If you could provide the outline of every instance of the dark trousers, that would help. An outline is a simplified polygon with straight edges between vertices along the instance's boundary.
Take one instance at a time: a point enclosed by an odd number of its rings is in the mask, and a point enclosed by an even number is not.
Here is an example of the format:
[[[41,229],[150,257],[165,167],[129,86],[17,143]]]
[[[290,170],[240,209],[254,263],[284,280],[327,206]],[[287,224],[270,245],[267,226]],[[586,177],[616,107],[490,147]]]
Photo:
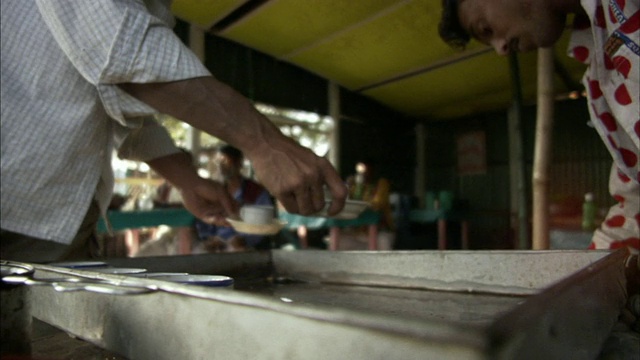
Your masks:
[[[3,260],[9,260],[36,263],[45,263],[54,261],[81,260],[85,260],[95,257],[99,254],[100,250],[96,234],[96,225],[100,215],[99,208],[96,202],[93,200],[75,237],[69,245],[30,236],[0,229],[0,258]]]

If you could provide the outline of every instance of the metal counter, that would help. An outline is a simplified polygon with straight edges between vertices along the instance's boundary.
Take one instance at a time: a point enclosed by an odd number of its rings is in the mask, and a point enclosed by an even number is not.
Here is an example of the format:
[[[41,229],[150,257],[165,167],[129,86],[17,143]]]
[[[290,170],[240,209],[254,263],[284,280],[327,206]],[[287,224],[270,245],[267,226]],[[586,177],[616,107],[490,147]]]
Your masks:
[[[235,290],[218,289],[41,265],[35,265],[39,277],[71,275],[112,280],[121,284],[146,286],[156,291],[141,295],[109,295],[84,292],[60,293],[49,287],[33,287],[32,292],[32,310],[35,317],[94,344],[132,359],[492,359],[538,359],[595,358],[614,324],[627,296],[624,269],[627,252],[589,251],[505,251],[334,252],[310,251],[281,251],[107,260],[110,265],[120,267],[142,267],[148,270],[228,275],[236,279]]]

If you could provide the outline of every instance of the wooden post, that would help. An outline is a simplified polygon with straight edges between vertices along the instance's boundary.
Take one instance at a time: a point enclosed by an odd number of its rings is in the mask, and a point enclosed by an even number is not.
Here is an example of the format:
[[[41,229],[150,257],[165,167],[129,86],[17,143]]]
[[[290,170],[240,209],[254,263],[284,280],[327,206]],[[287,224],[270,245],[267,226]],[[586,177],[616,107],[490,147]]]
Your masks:
[[[418,123],[415,128],[416,138],[416,160],[415,189],[414,193],[418,198],[419,204],[419,208],[423,208],[428,204],[425,204],[426,182],[426,134],[425,125],[422,123]]]
[[[340,173],[340,130],[341,126],[340,93],[339,84],[329,80],[328,87],[328,100],[329,114],[334,121],[334,127],[330,137],[330,147],[328,156],[329,160],[336,170]]]
[[[516,228],[517,237],[514,245],[518,249],[523,250],[529,247],[529,220],[527,200],[526,168],[524,152],[524,146],[522,122],[522,90],[518,57],[516,53],[512,53],[509,58],[509,62],[511,74],[513,97],[513,104],[509,113],[509,138],[511,187],[511,226]]]
[[[193,25],[190,25],[189,32],[189,48],[203,63],[205,58],[205,34],[203,30]],[[189,125],[187,137],[187,148],[193,153],[194,161],[197,164],[198,155],[200,151],[200,144],[201,130],[200,130]]]
[[[340,228],[336,226],[334,226],[330,228],[329,233],[329,249],[330,251],[334,251],[338,250],[339,244],[340,232]]]
[[[532,246],[534,250],[542,250],[549,249],[549,204],[548,177],[551,154],[551,147],[553,120],[554,100],[553,78],[554,70],[554,59],[553,48],[538,49],[537,113],[534,158],[532,179],[533,197],[533,227]]]

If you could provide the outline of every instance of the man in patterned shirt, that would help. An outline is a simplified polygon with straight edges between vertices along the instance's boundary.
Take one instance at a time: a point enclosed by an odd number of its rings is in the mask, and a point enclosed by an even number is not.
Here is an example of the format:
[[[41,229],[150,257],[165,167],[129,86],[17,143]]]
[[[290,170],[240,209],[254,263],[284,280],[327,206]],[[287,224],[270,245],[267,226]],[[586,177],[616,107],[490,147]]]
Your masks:
[[[332,213],[337,213],[344,205],[347,189],[329,162],[284,136],[273,124],[255,110],[247,99],[215,79],[194,54],[186,48],[171,30],[174,21],[167,0],[110,0],[88,1],[38,0],[2,0],[1,5],[1,152],[0,227],[2,258],[35,262],[84,257],[100,213],[104,215],[113,189],[111,154],[115,148],[120,157],[146,162],[181,191],[186,208],[199,218],[211,222],[237,212],[236,205],[222,185],[199,177],[188,158],[174,146],[167,132],[153,120],[153,114],[164,113],[176,117],[241,149],[252,163],[261,182],[291,213],[310,214],[324,207],[323,186],[328,186],[333,196]]]
[[[583,80],[589,99],[589,109],[592,121],[614,160],[610,177],[610,191],[617,203],[610,211],[600,228],[596,230],[590,248],[609,249],[628,247],[636,252],[640,247],[640,107],[639,101],[640,13],[638,0],[443,0],[443,14],[440,26],[440,36],[453,47],[463,47],[472,37],[493,47],[498,54],[506,55],[513,51],[525,51],[552,46],[559,38],[564,29],[567,16],[575,13],[574,29],[568,54],[589,66]]]

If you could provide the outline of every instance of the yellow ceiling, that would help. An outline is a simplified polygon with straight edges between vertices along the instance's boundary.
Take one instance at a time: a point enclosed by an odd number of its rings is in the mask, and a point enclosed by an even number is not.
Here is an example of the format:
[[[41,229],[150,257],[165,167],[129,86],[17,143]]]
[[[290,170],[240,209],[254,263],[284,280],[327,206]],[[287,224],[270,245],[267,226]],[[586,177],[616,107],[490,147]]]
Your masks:
[[[216,34],[300,67],[380,102],[410,116],[440,119],[469,115],[475,112],[508,108],[512,98],[511,81],[508,59],[496,55],[485,46],[473,41],[464,52],[454,51],[440,40],[437,33],[441,0],[268,0],[244,14],[236,21]],[[174,0],[173,11],[177,17],[208,30],[248,0]],[[524,102],[535,102],[536,74],[536,53],[520,55],[520,63]],[[556,46],[556,55],[574,83],[579,81],[585,66],[565,56],[568,39],[566,34]],[[557,76],[556,86],[559,94],[569,90],[564,82]]]

